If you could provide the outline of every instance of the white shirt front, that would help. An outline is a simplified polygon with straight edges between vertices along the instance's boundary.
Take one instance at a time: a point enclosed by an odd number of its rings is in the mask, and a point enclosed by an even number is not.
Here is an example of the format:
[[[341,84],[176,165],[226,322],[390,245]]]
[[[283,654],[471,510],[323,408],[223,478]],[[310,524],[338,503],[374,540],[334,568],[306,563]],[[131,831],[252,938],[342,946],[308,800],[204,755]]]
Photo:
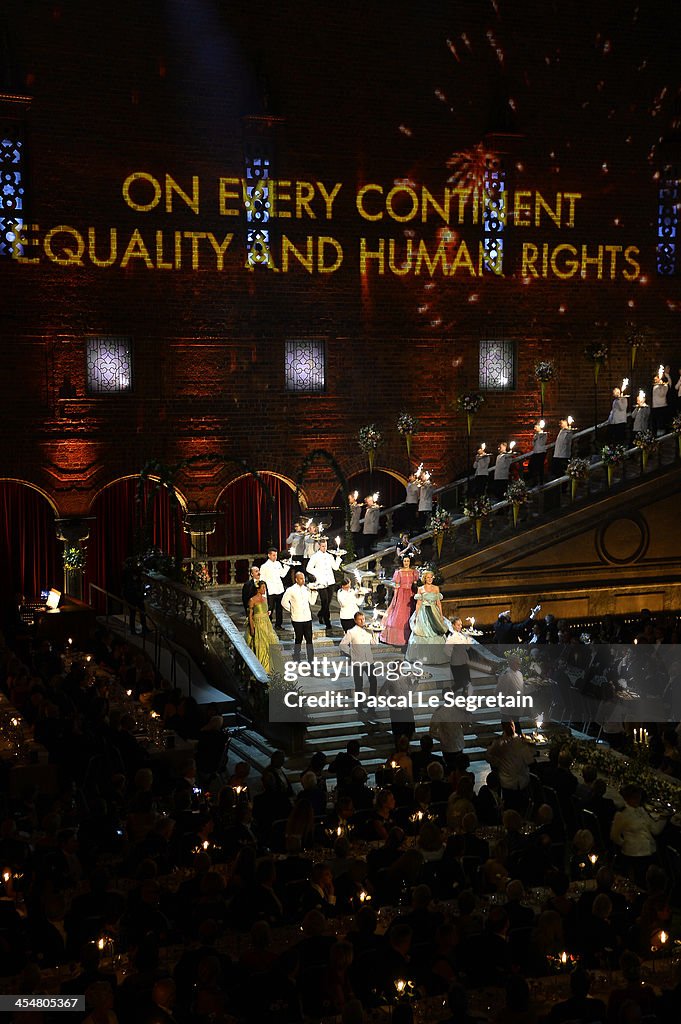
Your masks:
[[[366,628],[356,625],[349,629],[345,634],[339,645],[342,653],[349,657],[352,662],[360,661],[373,662],[373,653],[371,648],[377,641],[377,636],[366,629]]]
[[[351,586],[348,590],[339,589],[337,593],[337,597],[340,608],[340,619],[350,620],[354,619],[354,616],[360,609],[359,605],[364,603],[364,595],[362,595],[358,601],[357,596]]]
[[[529,783],[529,766],[534,760],[533,749],[518,736],[502,738],[493,742],[488,751],[488,762],[498,770],[501,788],[516,790],[526,788]]]
[[[278,559],[272,560],[268,558],[260,567],[260,577],[267,585],[269,595],[283,594],[284,588],[282,581],[289,571],[288,567],[284,567]]]
[[[299,622],[311,621],[312,617],[310,607],[317,602],[317,592],[312,592],[304,585],[300,585],[296,583],[287,589],[284,594],[282,600],[282,607],[290,613],[291,620]]]
[[[305,558],[310,558],[318,548],[318,535],[309,533],[306,532],[303,543],[303,553]]]
[[[455,713],[461,715],[461,710],[440,705],[433,714],[428,730],[431,735],[440,742],[442,750],[447,753],[458,753],[464,750],[464,731],[461,722],[453,720]]]
[[[667,398],[667,393],[669,385],[666,383],[662,383],[653,385],[652,394],[652,408],[660,408],[666,406]]]
[[[335,584],[334,570],[339,569],[341,561],[340,556],[334,556],[328,551],[324,552],[320,550],[312,555],[307,565],[307,572],[315,577],[317,584],[321,587],[331,586]]]
[[[380,508],[375,505],[366,508],[365,513],[363,531],[364,535],[374,535],[378,534],[380,523]]]
[[[572,439],[571,435],[572,431],[568,428],[561,428],[558,434],[555,442],[553,454],[555,458],[570,458],[571,453]]]
[[[611,828],[611,839],[620,846],[624,855],[635,857],[639,856],[643,857],[655,854],[656,848],[655,836],[663,830],[666,820],[655,821],[642,806],[636,807],[628,805],[623,809],[617,812],[614,817]]]
[[[533,440],[533,453],[541,453],[546,452],[547,444],[547,433],[544,431],[538,431],[534,433]]]
[[[419,501],[419,485],[415,482],[408,482],[406,486],[406,504],[417,504]]]
[[[303,556],[304,550],[305,534],[296,531],[292,531],[287,538],[286,542],[287,548],[294,556]]]
[[[363,506],[359,504],[350,506],[350,531],[356,533],[360,532],[361,528],[360,520],[361,520],[363,510]]]
[[[454,630],[454,632],[448,636],[444,646],[456,647],[460,646],[464,649],[460,651],[450,651],[450,664],[455,665],[469,664],[468,652],[465,648],[471,644],[471,639],[460,631]]]
[[[511,462],[513,457],[511,452],[502,452],[497,455],[494,470],[494,480],[508,480],[509,476]]]
[[[647,431],[650,421],[650,407],[647,405],[637,405],[633,413],[633,429],[635,433]]]
[[[418,507],[418,511],[431,511],[433,507],[433,486],[430,484],[423,484],[420,488]]]
[[[628,397],[621,397],[619,398],[614,398],[612,405],[610,422],[613,424],[619,424],[626,423],[627,415]]]
[[[489,472],[489,467],[491,459],[491,455],[484,455],[478,456],[476,455],[473,465],[476,476],[488,476]]]

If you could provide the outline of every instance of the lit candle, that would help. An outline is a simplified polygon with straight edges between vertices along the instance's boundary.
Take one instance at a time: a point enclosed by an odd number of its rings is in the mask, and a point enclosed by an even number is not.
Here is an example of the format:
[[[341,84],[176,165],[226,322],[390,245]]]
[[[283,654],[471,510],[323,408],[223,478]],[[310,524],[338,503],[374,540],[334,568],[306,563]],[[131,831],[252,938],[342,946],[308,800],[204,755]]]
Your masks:
[[[543,715],[539,715],[536,720],[536,726],[538,731],[541,731],[543,724]]]
[[[573,418],[570,414],[567,418],[567,422],[569,427],[573,426],[574,420]]]
[[[127,689],[126,692],[127,697],[131,697],[133,692],[132,689]]]
[[[658,371],[657,376],[661,378],[663,375],[664,371],[664,367],[661,363],[658,368]]]
[[[102,937],[100,937],[97,942],[97,948],[101,951],[103,951],[105,947],[105,939]]]
[[[356,489],[353,493],[353,497],[355,501],[357,500],[359,496],[359,493]]]
[[[625,390],[629,383],[629,379],[625,377],[622,381],[621,390],[623,394]]]
[[[645,402],[646,398],[646,392],[642,390],[639,390],[638,396],[638,400],[642,402]]]
[[[395,981],[395,987],[398,995],[403,995],[406,987],[406,981],[402,980],[403,979],[399,979]]]
[[[361,891],[359,894],[359,898],[360,902],[367,902],[371,900],[371,895],[365,891]]]
[[[339,550],[340,546],[340,536],[336,536],[335,539],[336,544],[337,546],[337,550]]]
[[[11,874],[9,871],[5,870],[2,874],[2,878],[4,883],[10,882]]]
[[[567,952],[563,951],[560,956],[560,958],[561,964],[565,965],[567,962]]]
[[[660,930],[660,944],[663,945],[668,941],[668,935],[664,930]]]
[[[516,441],[512,440],[514,441],[510,441],[509,445],[509,449],[512,450],[516,445]]]
[[[67,642],[68,642],[69,649],[72,646],[73,642],[72,638],[69,637]]]
[[[544,419],[541,419],[539,422],[539,426],[542,430],[544,429],[546,424]]]
[[[374,502],[377,503],[378,503],[379,497],[379,492],[375,492],[372,496]]]
[[[588,857],[589,860],[592,865],[596,864],[598,860],[598,855],[595,853],[591,853]]]

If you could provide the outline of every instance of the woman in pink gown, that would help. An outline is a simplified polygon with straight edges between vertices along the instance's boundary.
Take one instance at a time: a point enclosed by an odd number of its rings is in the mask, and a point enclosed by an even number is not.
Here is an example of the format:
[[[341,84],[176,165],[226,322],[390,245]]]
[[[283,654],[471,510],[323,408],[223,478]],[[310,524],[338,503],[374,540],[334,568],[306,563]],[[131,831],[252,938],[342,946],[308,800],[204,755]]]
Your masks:
[[[402,562],[402,568],[395,571],[393,578],[395,585],[395,592],[383,622],[383,627],[380,637],[381,641],[395,646],[402,647],[408,643],[411,631],[409,621],[414,611],[415,601],[412,591],[412,584],[418,583],[419,575],[417,570],[411,568],[411,561],[410,557],[403,557]]]

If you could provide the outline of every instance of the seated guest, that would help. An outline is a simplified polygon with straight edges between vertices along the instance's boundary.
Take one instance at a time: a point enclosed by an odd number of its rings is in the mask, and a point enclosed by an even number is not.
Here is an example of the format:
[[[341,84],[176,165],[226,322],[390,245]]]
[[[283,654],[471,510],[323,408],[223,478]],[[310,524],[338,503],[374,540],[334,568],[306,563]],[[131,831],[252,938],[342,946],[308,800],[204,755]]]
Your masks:
[[[303,773],[300,781],[303,792],[311,807],[314,816],[321,816],[326,812],[327,802],[327,793],[325,783],[321,785],[317,775],[312,770],[308,770]]]
[[[335,944],[336,938],[328,933],[327,920],[325,916],[321,911],[313,909],[309,911],[304,915],[301,926],[303,938],[292,947],[291,951],[298,963],[300,974],[311,968],[328,965],[331,947]]]
[[[413,945],[420,945],[432,941],[433,936],[444,920],[442,913],[433,909],[432,902],[432,892],[428,885],[420,884],[412,890],[410,911],[400,916],[396,921],[408,925],[412,932],[412,939]]]
[[[609,996],[607,1012],[607,1024],[618,1024],[620,1017],[620,1012],[626,1003],[631,1001],[639,1007],[642,1015],[653,1015],[655,1011],[656,997],[654,989],[641,981],[641,962],[638,956],[630,951],[625,951],[620,958],[619,966],[623,976],[624,983],[623,987],[614,989]]]
[[[477,816],[482,825],[498,826],[501,822],[501,816],[503,809],[503,801],[499,776],[497,771],[493,769],[487,774],[485,782],[480,788],[475,801]]]
[[[329,769],[331,773],[336,775],[338,792],[343,793],[351,783],[353,769],[362,764],[359,758],[360,750],[360,744],[358,740],[353,739],[348,741],[346,746],[346,750],[339,753],[331,764]]]
[[[370,840],[386,840],[390,830],[393,826],[392,815],[396,805],[395,797],[391,791],[387,789],[378,790],[375,800],[374,813],[367,825],[367,833],[366,838]]]
[[[503,907],[494,906],[490,909],[483,931],[477,936],[471,937],[462,953],[466,973],[470,984],[476,987],[488,985],[503,985],[511,973],[511,959],[508,941],[509,919]]]
[[[333,876],[329,865],[325,863],[318,863],[313,866],[307,886],[301,894],[299,912],[303,914],[310,910],[319,910],[326,918],[336,916],[336,899]]]
[[[447,826],[457,831],[461,830],[463,818],[468,814],[475,813],[474,794],[474,781],[468,773],[459,779],[455,792],[449,797],[447,811]]]
[[[368,785],[368,775],[362,766],[356,766],[352,771],[349,784],[346,789],[346,793],[351,800],[356,811],[366,810],[372,807],[374,797],[373,792]]]
[[[507,863],[508,857],[508,848],[505,842],[499,841],[492,846],[489,858],[482,867],[483,888],[485,892],[502,892],[510,879]]]
[[[584,929],[579,931],[578,936],[580,947],[584,954],[587,967],[599,967],[610,968],[614,967],[614,958],[620,946],[618,934],[611,921],[612,909],[612,903],[606,894],[600,893],[594,898],[590,917],[585,923]]]
[[[597,770],[593,765],[585,765],[582,771],[583,781],[578,783],[575,792],[575,796],[579,798],[582,802],[586,802],[591,798],[592,792],[591,787],[598,777]]]
[[[427,779],[431,789],[431,798],[433,803],[442,803],[447,801],[452,792],[451,785],[445,779],[445,771],[442,762],[432,759],[426,768]]]
[[[447,1005],[450,1012],[451,1010],[451,1016],[446,1019],[442,1024],[484,1024],[483,1019],[470,1014],[468,1000],[468,994],[465,988],[459,984],[454,984],[449,990],[447,998]]]
[[[463,855],[469,857],[475,857],[481,864],[485,862],[489,859],[489,843],[475,834],[479,827],[479,823],[475,813],[471,812],[464,815],[461,822],[461,831],[463,835]]]
[[[570,974],[570,997],[562,1002],[556,1003],[546,1019],[547,1024],[564,1024],[579,1021],[583,1024],[595,1024],[606,1020],[606,1006],[602,1000],[589,997],[592,979],[588,971],[578,967]]]
[[[505,907],[509,920],[509,929],[528,928],[535,924],[535,913],[531,908],[522,904],[525,897],[525,891],[522,882],[514,878],[506,886],[506,902]]]
[[[609,866],[601,866],[596,873],[596,888],[592,890],[586,890],[580,897],[577,904],[577,916],[579,923],[579,934],[583,933],[585,922],[589,919],[594,900],[598,894],[605,894],[608,898],[612,908],[611,915],[621,935],[630,923],[629,909],[627,901],[624,895],[613,891],[614,874]]]
[[[428,780],[427,770],[429,765],[434,762],[442,760],[433,753],[434,743],[433,737],[428,733],[423,733],[419,739],[419,748],[411,753],[414,782],[424,782]]]
[[[534,976],[545,976],[551,973],[547,957],[555,957],[566,949],[562,917],[556,910],[545,910],[538,916],[530,941],[530,955],[528,963],[528,972]]]
[[[572,840],[572,846],[573,852],[571,857],[569,870],[571,879],[575,881],[582,881],[594,879],[596,872],[596,863],[590,859],[594,848],[594,836],[588,829],[580,829],[575,834]]]

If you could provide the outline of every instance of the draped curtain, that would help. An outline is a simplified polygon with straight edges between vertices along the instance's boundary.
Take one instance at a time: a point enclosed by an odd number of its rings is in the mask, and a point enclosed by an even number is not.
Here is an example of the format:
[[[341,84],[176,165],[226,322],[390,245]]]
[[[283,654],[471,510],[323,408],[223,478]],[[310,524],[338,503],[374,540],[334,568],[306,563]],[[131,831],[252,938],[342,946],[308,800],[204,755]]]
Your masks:
[[[209,552],[216,555],[266,553],[270,531],[268,503],[261,487],[254,477],[249,475],[241,478],[227,487],[218,505],[216,533],[208,538]],[[295,493],[286,482],[275,476],[267,473],[261,473],[274,498],[275,518],[273,543],[281,550],[291,530],[294,517],[299,513]]]
[[[63,590],[63,563],[61,557],[62,544],[57,541],[55,527],[55,514],[48,502],[38,491],[17,481],[0,481],[0,593],[4,612],[10,608],[15,594],[20,591],[29,600],[39,600],[41,590],[53,587]]]
[[[120,593],[120,582],[123,560],[136,552],[138,540],[137,534],[139,519],[137,500],[139,476],[118,481],[103,490],[96,498],[90,513],[96,519],[91,523],[85,583],[87,596],[89,582],[115,594]],[[171,555],[175,555],[175,533],[168,492],[165,488],[157,488],[153,503],[152,543]],[[183,533],[182,554],[186,557],[190,552],[189,536]],[[145,508],[148,495],[155,485],[145,480],[144,491]]]

